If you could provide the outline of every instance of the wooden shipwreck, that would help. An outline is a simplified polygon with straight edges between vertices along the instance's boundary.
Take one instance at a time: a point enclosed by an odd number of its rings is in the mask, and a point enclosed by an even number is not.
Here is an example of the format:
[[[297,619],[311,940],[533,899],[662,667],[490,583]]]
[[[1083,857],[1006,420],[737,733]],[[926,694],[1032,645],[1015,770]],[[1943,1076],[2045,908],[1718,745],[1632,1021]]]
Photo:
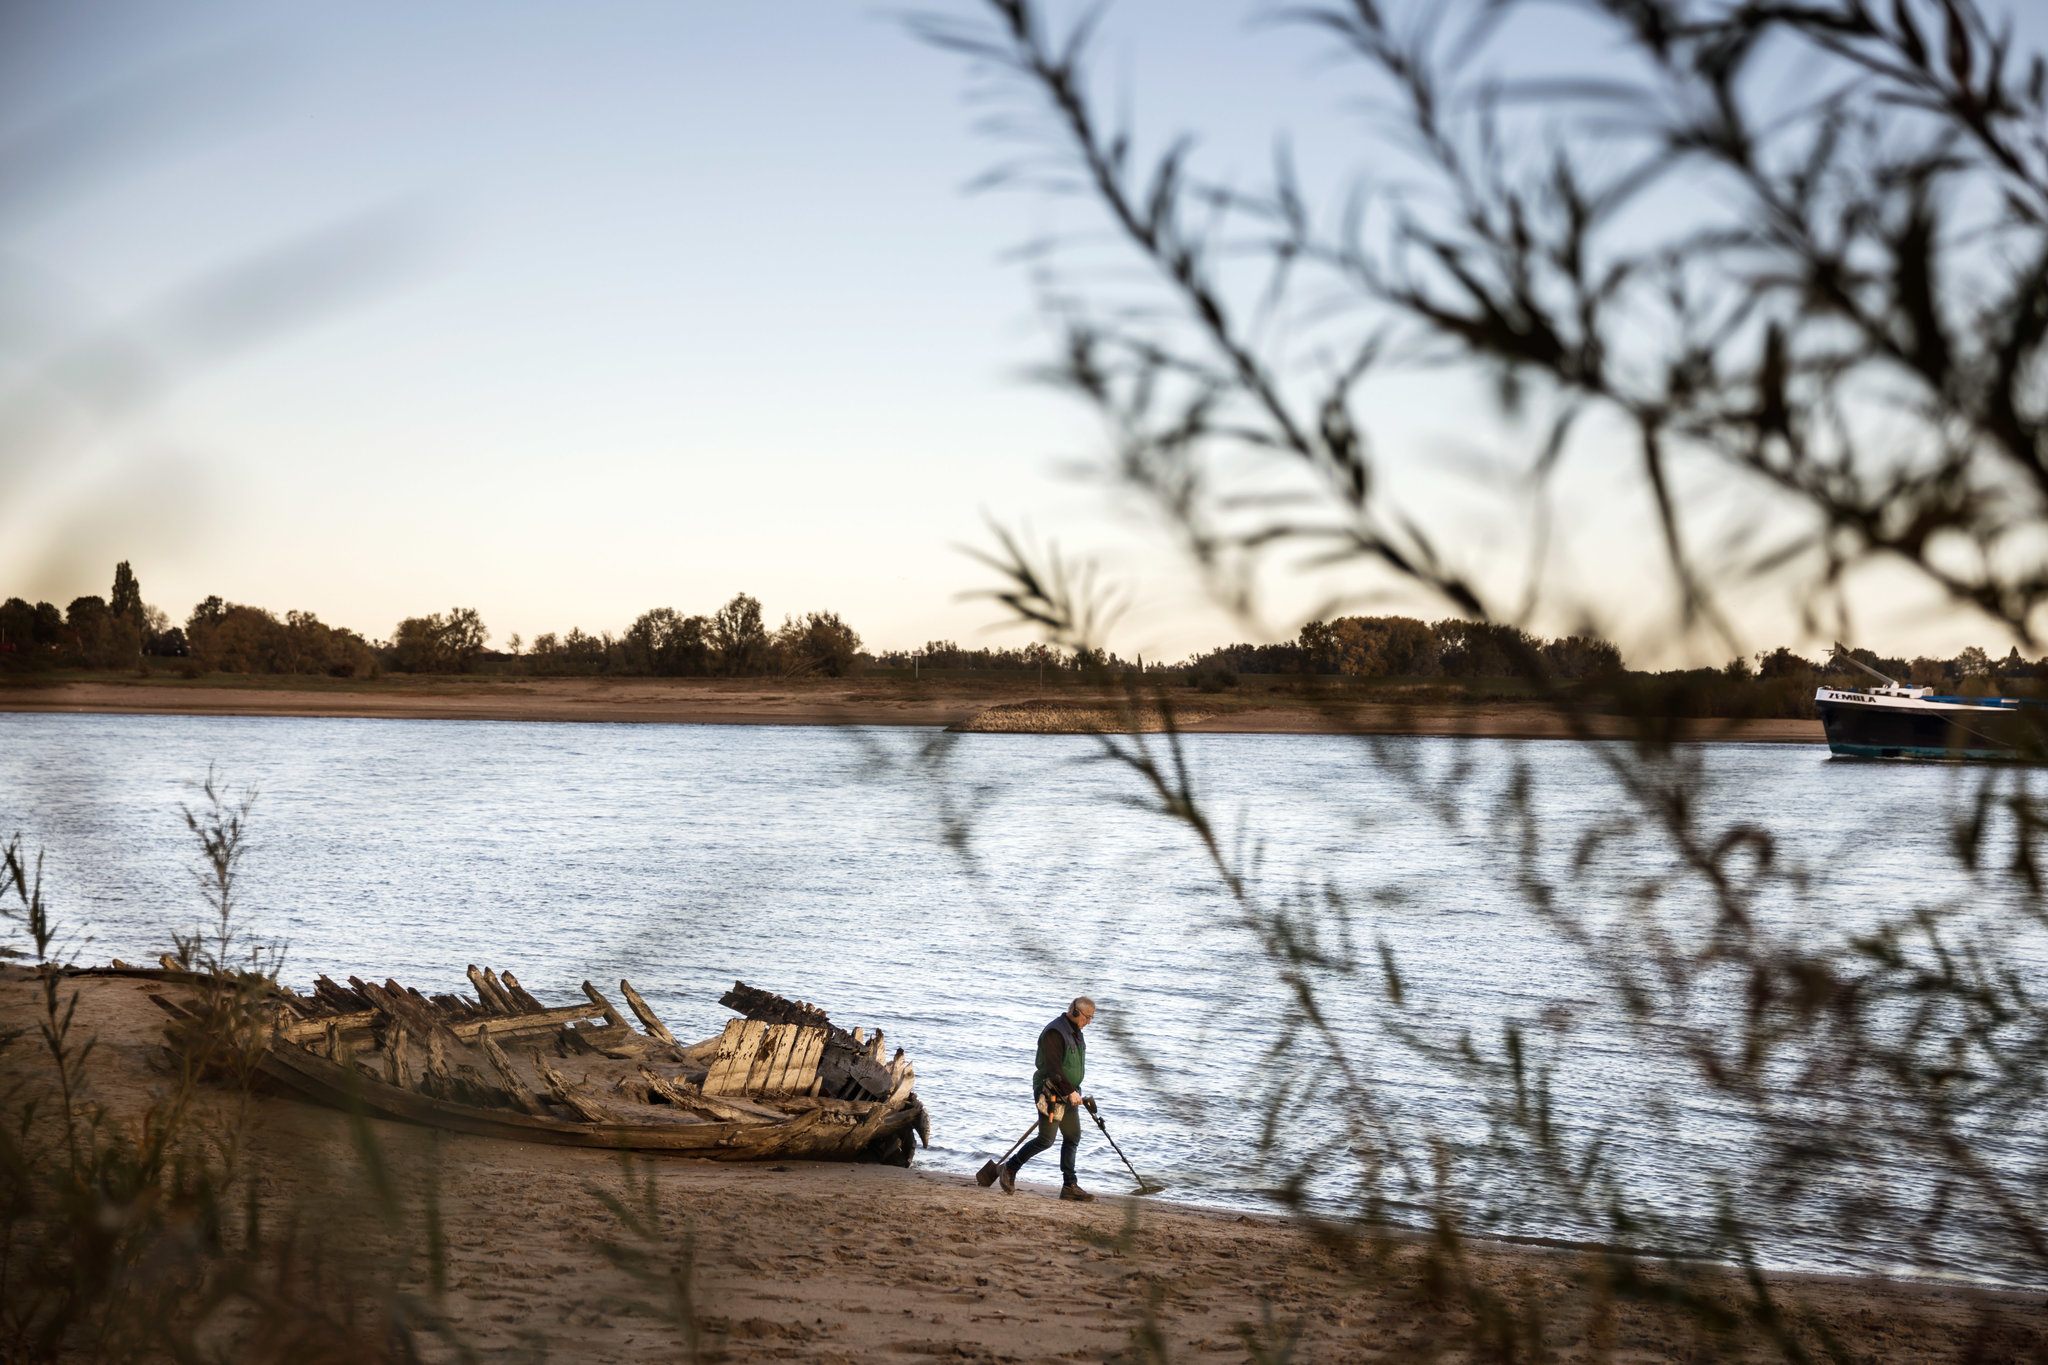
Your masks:
[[[525,990],[513,973],[468,967],[474,995],[424,995],[391,979],[379,986],[352,976],[345,987],[322,975],[310,996],[280,990],[276,1025],[260,1067],[270,1078],[316,1101],[391,1118],[486,1136],[633,1151],[659,1151],[726,1160],[787,1158],[909,1163],[917,1141],[929,1142],[929,1119],[914,1090],[915,1071],[901,1048],[887,1055],[882,1031],[836,1028],[823,1010],[736,982],[720,1001],[737,1013],[718,1037],[680,1044],[627,980],[618,987],[637,1029],[587,980],[581,1002],[550,1008]]]

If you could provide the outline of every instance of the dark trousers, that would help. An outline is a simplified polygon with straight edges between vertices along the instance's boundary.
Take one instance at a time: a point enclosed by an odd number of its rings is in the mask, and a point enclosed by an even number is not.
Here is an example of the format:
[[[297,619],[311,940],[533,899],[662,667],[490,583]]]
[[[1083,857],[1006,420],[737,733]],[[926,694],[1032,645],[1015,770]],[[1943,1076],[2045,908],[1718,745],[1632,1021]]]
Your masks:
[[[1060,1159],[1063,1184],[1078,1184],[1075,1172],[1075,1159],[1081,1132],[1078,1106],[1069,1105],[1057,1128],[1062,1140]],[[1007,1164],[1014,1173],[1033,1157],[1051,1146],[1054,1140],[1055,1124],[1047,1117],[1042,1116],[1036,1136],[1017,1152]]]

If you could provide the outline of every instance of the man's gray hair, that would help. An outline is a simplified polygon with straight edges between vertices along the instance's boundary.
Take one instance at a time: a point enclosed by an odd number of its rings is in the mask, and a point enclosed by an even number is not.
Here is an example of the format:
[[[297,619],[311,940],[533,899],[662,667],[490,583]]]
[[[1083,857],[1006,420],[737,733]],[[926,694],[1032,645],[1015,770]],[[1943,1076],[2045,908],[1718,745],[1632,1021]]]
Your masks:
[[[1068,1008],[1067,1013],[1070,1018],[1078,1019],[1084,1014],[1092,1017],[1096,1012],[1096,1004],[1090,997],[1076,997]]]

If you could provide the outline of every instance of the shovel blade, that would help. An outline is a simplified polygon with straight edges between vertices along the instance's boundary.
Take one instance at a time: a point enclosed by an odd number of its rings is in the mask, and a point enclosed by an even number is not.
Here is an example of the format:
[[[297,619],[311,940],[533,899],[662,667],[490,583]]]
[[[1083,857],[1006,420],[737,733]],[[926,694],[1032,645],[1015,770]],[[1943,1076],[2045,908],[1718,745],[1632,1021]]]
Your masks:
[[[990,1160],[978,1171],[975,1178],[978,1185],[984,1188],[991,1186],[996,1180],[999,1174],[998,1165],[995,1161]]]

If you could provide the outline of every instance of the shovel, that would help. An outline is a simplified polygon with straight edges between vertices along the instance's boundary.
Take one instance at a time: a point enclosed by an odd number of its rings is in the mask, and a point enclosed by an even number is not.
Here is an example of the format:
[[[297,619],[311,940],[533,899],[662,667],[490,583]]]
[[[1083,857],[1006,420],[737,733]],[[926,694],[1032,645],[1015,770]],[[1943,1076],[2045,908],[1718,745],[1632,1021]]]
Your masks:
[[[1093,1103],[1084,1101],[1094,1122],[1133,1176],[1138,1185],[1135,1195],[1145,1196],[1161,1192],[1167,1187],[1149,1181],[1138,1174],[1107,1129]]]
[[[1007,1160],[1038,1127],[1038,1120],[1034,1119],[1032,1123],[1011,1146],[1002,1158],[986,1162],[975,1177],[979,1186],[986,1188],[993,1184],[999,1176],[999,1162]]]

